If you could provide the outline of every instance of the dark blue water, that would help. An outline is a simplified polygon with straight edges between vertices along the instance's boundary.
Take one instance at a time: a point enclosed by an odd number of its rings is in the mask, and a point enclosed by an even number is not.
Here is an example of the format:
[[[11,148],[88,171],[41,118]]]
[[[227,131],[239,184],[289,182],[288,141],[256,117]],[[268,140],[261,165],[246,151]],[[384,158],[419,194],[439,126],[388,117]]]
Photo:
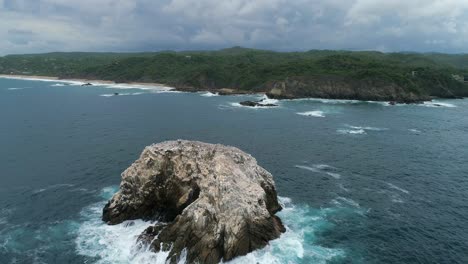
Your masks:
[[[102,206],[118,187],[121,172],[135,160],[146,145],[170,139],[190,139],[236,146],[256,157],[259,163],[273,174],[285,209],[279,214],[289,229],[284,235],[266,248],[233,261],[237,263],[404,263],[468,263],[468,106],[468,100],[441,101],[441,107],[434,105],[389,106],[385,104],[347,101],[301,100],[280,102],[280,107],[269,109],[252,109],[241,107],[235,103],[247,98],[251,99],[259,96],[223,96],[207,97],[202,94],[170,93],[121,87],[106,87],[54,86],[56,82],[48,82],[0,79],[0,263],[161,263],[165,253],[137,252],[134,247],[135,236],[149,224],[140,221],[134,226],[106,226],[99,220]],[[121,96],[103,96],[118,92]]]

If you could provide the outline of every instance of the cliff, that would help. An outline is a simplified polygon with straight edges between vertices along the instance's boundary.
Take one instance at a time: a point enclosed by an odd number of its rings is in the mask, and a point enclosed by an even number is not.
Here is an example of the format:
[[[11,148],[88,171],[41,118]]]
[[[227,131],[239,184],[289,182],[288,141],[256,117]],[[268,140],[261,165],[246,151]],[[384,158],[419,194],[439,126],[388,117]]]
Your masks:
[[[305,77],[297,77],[287,78],[282,81],[273,81],[267,82],[264,88],[267,92],[267,97],[278,99],[284,99],[305,98],[309,97],[331,99],[349,99],[371,101],[393,101],[403,103],[412,103],[431,99],[430,95],[406,89],[395,83],[374,79],[359,80],[348,77],[336,76],[307,76]]]

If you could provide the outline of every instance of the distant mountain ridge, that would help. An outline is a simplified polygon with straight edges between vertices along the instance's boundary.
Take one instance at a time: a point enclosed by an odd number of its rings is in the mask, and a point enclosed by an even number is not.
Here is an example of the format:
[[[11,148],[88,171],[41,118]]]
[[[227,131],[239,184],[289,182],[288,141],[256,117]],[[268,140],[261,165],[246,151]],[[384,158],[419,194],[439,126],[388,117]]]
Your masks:
[[[229,91],[235,93],[264,92],[273,97],[280,98],[320,97],[325,98],[414,102],[431,99],[432,97],[455,98],[468,96],[468,86],[464,81],[464,76],[468,76],[468,54],[414,53],[385,53],[374,51],[354,51],[314,50],[303,52],[280,52],[234,47],[215,51],[173,51],[133,53],[59,52],[39,54],[11,55],[0,57],[0,74],[14,74],[56,76],[62,78],[80,78],[106,80],[121,82],[152,82],[163,83],[184,91]]]

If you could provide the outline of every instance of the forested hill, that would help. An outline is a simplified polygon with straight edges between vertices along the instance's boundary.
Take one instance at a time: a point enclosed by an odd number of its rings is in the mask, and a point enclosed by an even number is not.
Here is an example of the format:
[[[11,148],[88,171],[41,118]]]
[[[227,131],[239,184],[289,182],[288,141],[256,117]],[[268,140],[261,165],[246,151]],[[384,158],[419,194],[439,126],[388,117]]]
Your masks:
[[[227,88],[236,92],[266,92],[270,97],[285,98],[313,97],[371,100],[390,100],[406,102],[425,100],[435,97],[454,98],[468,96],[468,85],[463,82],[464,76],[468,76],[468,55],[455,55],[432,53],[385,53],[369,51],[358,52],[321,50],[313,50],[305,52],[276,52],[236,47],[217,51],[198,51],[176,52],[169,51],[149,53],[56,53],[0,56],[0,74],[14,74],[56,76],[62,78],[81,78],[107,80],[119,82],[152,82],[163,83],[180,89],[193,91],[202,90],[216,91]]]

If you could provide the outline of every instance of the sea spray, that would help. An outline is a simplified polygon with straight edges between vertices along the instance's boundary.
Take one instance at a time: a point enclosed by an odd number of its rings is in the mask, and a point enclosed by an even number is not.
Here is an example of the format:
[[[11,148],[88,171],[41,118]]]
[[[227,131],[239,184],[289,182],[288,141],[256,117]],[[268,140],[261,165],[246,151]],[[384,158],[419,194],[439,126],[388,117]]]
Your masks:
[[[234,264],[249,263],[326,263],[331,260],[343,257],[345,253],[342,249],[327,248],[317,244],[317,234],[334,226],[326,219],[333,210],[325,209],[315,209],[305,205],[294,205],[290,198],[278,197],[284,209],[278,214],[288,230],[279,238],[270,242],[268,246],[260,250],[255,251],[228,262]],[[103,207],[108,199],[117,191],[117,187],[110,187],[102,189],[101,196],[106,200],[86,207],[81,213],[83,221],[78,230],[76,241],[77,252],[82,255],[96,260],[96,263],[134,263],[143,264],[164,263],[169,252],[161,252],[155,253],[137,245],[137,238],[146,228],[155,223],[139,220],[127,221],[121,224],[111,226],[104,223],[101,219]],[[184,258],[182,257],[179,263],[184,263]]]

